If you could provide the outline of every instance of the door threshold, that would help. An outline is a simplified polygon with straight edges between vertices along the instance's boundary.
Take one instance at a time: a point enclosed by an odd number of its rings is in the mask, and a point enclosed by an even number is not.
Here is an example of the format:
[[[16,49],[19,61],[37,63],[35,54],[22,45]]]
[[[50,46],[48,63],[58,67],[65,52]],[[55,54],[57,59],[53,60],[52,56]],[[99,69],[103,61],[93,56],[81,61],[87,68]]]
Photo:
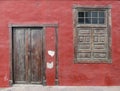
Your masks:
[[[14,84],[11,86],[16,87],[21,87],[26,86],[24,87],[31,86],[44,86],[41,84]]]

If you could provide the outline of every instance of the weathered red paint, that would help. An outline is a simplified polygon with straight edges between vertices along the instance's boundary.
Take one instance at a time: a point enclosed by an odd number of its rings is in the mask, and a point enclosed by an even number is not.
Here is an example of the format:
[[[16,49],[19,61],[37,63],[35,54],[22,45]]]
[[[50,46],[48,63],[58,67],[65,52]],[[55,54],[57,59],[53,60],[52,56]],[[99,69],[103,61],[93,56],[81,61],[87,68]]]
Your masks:
[[[54,23],[58,23],[59,25],[58,31],[59,43],[59,73],[59,85],[65,85],[92,86],[111,86],[116,85],[116,86],[120,85],[120,26],[119,28],[120,20],[120,8],[119,10],[120,1],[106,1],[108,0],[102,1],[98,1],[68,0],[18,0],[1,0],[0,3],[0,87],[4,87],[9,86],[9,80],[10,70],[9,66],[10,62],[10,45],[9,30],[8,25],[11,24],[33,24]],[[73,17],[72,8],[74,4],[85,5],[111,5],[112,7],[112,59],[112,63],[110,64],[74,64],[74,55],[73,34]],[[47,69],[46,73],[47,81],[47,85],[54,85],[55,73],[55,68],[53,69]],[[52,44],[48,44],[46,52],[50,49],[54,49],[54,45]],[[48,37],[54,36],[49,32],[50,34],[47,33],[48,36],[47,38],[46,41],[53,43]],[[53,57],[53,59],[49,58],[48,54],[46,53],[47,58],[48,60],[47,61],[51,60],[55,61]]]
[[[45,31],[45,36],[46,40],[45,38],[46,42],[45,40],[46,50],[46,63],[47,63],[51,64],[53,61],[53,65],[54,65],[52,69],[51,67],[51,69],[47,67],[47,64],[46,67],[47,71],[46,72],[46,77],[47,85],[54,85],[55,83],[55,54],[53,57],[48,54],[48,51],[54,51],[55,53],[55,28],[46,28]]]

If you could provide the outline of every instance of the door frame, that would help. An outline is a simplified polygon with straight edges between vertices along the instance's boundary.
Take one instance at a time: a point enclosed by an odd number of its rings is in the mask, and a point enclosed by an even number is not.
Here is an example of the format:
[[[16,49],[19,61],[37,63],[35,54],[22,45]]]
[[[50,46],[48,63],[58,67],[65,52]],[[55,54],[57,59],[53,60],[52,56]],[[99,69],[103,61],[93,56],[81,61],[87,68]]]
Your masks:
[[[58,75],[58,24],[22,24],[24,25],[20,24],[9,24],[9,28],[10,40],[10,64],[9,62],[10,66],[10,75],[9,84],[12,85],[14,84],[13,77],[13,28],[18,28],[22,27],[20,28],[24,27],[29,28],[33,28],[37,27],[38,28],[42,28],[42,52],[43,56],[42,59],[43,57],[42,64],[43,66],[41,68],[42,72],[41,76],[42,74],[42,83],[39,85],[43,84],[41,85],[46,85],[46,72],[45,74],[46,70],[46,62],[45,53],[46,49],[45,44],[45,32],[46,28],[50,27],[51,29],[51,27],[54,28],[55,32],[55,53],[56,51],[55,60],[55,81],[54,81],[56,86],[57,85],[59,84]]]

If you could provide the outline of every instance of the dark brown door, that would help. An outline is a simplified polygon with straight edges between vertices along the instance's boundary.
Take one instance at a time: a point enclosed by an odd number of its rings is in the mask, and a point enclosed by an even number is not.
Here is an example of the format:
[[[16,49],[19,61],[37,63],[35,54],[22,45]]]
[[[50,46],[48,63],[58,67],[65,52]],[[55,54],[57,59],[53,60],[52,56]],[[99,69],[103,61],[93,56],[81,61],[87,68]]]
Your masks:
[[[36,83],[34,84],[38,83],[41,83],[42,81],[42,69],[41,71],[42,67],[42,28],[13,28],[13,80],[15,84],[18,83],[29,83],[27,84]]]

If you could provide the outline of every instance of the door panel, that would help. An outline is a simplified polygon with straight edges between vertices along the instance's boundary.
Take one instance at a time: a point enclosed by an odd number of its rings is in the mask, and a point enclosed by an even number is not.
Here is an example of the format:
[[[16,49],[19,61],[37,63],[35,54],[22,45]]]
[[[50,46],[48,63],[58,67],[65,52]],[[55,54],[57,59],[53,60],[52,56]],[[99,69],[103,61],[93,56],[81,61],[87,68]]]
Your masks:
[[[13,75],[14,83],[41,83],[42,78],[41,73],[42,73],[41,69],[42,65],[42,28],[13,28],[13,58],[14,56],[13,61]]]
[[[25,49],[24,51],[25,47],[25,39],[24,41],[25,37],[25,33],[24,29],[15,29],[14,34],[14,40],[13,38],[14,42],[14,52],[13,50],[14,56],[14,79],[16,83],[19,82],[24,82],[25,80],[25,73],[26,75],[25,70]]]
[[[41,80],[41,67],[40,67],[42,60],[41,62],[42,58],[42,37],[41,32],[43,31],[39,31],[39,29],[38,28],[34,29],[32,27],[31,32],[31,45],[32,49],[31,56],[31,82],[34,83],[39,83]]]
[[[31,62],[30,64],[31,56],[31,40],[30,35],[31,37],[30,30],[31,29],[26,28],[25,31],[25,59],[26,73],[26,83],[30,83],[30,75],[31,77],[30,70],[30,66]]]

